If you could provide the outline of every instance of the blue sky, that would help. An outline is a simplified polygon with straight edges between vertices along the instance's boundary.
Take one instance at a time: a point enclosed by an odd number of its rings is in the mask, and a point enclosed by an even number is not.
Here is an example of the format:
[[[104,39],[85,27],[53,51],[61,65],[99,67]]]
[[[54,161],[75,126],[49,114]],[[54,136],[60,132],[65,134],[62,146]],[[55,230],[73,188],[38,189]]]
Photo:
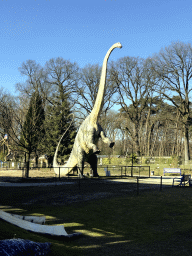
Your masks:
[[[55,57],[59,57],[76,62],[82,67],[89,63],[94,64],[98,63],[102,65],[103,59],[107,51],[111,45],[117,42],[121,42],[123,48],[114,50],[109,59],[114,60],[126,56],[137,56],[145,58],[157,52],[163,47],[170,45],[171,42],[180,41],[187,43],[192,43],[192,0],[0,0],[0,86],[7,88],[8,92],[15,93],[15,84],[18,82],[24,82],[26,78],[20,76],[18,69],[24,61],[29,59],[34,60],[43,66],[47,60]]]

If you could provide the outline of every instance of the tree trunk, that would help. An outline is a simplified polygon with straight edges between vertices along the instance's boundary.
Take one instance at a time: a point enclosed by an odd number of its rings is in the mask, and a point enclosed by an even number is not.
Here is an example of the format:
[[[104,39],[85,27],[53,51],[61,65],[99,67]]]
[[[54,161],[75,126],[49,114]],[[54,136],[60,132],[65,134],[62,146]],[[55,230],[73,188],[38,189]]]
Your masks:
[[[190,159],[189,152],[189,135],[188,128],[186,124],[184,124],[184,158],[185,164],[189,164],[188,163]]]
[[[182,130],[178,131],[179,136],[177,138],[177,156],[182,156],[182,131],[180,131]]]
[[[39,158],[36,152],[35,157],[35,167],[38,168],[38,158]]]
[[[24,167],[23,178],[29,178],[29,171],[30,157],[31,153],[28,153],[28,155],[27,159],[24,164]]]
[[[149,156],[150,147],[149,142],[150,144],[150,134],[151,136],[149,129],[149,121],[151,109],[149,109],[147,116],[146,122],[146,126],[145,128],[146,132],[145,135],[146,133],[145,140],[145,155]]]
[[[139,125],[137,124],[135,124],[134,127],[135,128],[134,131],[134,137],[135,149],[138,157],[139,155],[140,157],[140,152],[139,137],[139,133],[138,129]]]
[[[171,155],[173,156],[174,154],[178,155],[177,152],[178,154],[177,150],[177,146],[178,136],[178,119],[176,124],[175,131],[175,139],[173,144],[172,153]]]
[[[156,134],[154,140],[154,142],[152,146],[151,147],[151,151],[149,155],[152,156],[153,156],[153,153],[155,146],[158,135],[159,129],[159,124],[157,125]]]

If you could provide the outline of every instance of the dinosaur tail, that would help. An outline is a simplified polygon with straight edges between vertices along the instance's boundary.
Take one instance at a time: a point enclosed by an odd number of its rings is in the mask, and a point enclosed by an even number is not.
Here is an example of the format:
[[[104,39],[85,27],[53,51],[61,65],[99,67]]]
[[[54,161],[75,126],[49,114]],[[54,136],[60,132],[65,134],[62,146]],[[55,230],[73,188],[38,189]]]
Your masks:
[[[57,146],[56,149],[54,156],[53,162],[53,166],[55,174],[63,176],[67,175],[73,168],[74,167],[67,167],[69,166],[68,164],[69,160],[65,165],[59,165],[57,161],[58,150],[60,145],[61,141],[71,126],[74,119],[74,114],[71,114],[68,116],[73,115],[73,118],[70,124],[64,133],[61,137]]]

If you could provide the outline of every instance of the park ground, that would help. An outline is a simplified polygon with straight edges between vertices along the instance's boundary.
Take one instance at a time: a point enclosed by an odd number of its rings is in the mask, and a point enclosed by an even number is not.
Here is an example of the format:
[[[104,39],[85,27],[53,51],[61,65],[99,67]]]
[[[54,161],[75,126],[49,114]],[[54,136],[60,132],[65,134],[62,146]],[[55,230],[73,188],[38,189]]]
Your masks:
[[[46,237],[26,231],[0,220],[0,239],[17,238],[27,239],[38,242],[51,242],[51,255],[191,255],[192,231],[192,199],[191,194],[192,187],[179,187],[163,186],[161,192],[158,184],[139,184],[140,188],[138,196],[137,191],[137,183],[129,182],[114,181],[106,179],[87,179],[79,181],[78,179],[63,179],[63,185],[58,185],[54,181],[52,185],[42,186],[0,186],[0,209],[8,212],[26,215],[46,216],[48,225],[64,225],[66,230],[69,234],[80,231],[83,235],[72,241],[66,241],[62,239]],[[45,179],[37,181],[44,183]],[[27,183],[36,181],[31,179]],[[7,179],[7,184],[10,183]]]

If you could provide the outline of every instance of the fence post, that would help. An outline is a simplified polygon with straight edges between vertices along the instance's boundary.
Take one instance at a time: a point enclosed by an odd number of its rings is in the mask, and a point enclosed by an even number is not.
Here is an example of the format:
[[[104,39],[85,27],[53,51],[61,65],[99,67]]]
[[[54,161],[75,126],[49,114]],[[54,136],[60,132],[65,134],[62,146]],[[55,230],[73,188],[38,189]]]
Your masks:
[[[121,168],[121,179],[122,177],[122,166]]]
[[[60,166],[59,168],[59,181],[60,179]]]
[[[78,175],[79,178],[78,187],[79,187],[79,191],[80,191],[80,179],[81,179],[81,175]],[[81,172],[80,171],[76,171],[81,174]],[[78,170],[78,169],[77,169]]]
[[[162,191],[162,175],[160,178],[160,191]]]
[[[149,179],[150,177],[150,165],[149,167]]]
[[[137,177],[137,197],[139,194],[139,177]]]

